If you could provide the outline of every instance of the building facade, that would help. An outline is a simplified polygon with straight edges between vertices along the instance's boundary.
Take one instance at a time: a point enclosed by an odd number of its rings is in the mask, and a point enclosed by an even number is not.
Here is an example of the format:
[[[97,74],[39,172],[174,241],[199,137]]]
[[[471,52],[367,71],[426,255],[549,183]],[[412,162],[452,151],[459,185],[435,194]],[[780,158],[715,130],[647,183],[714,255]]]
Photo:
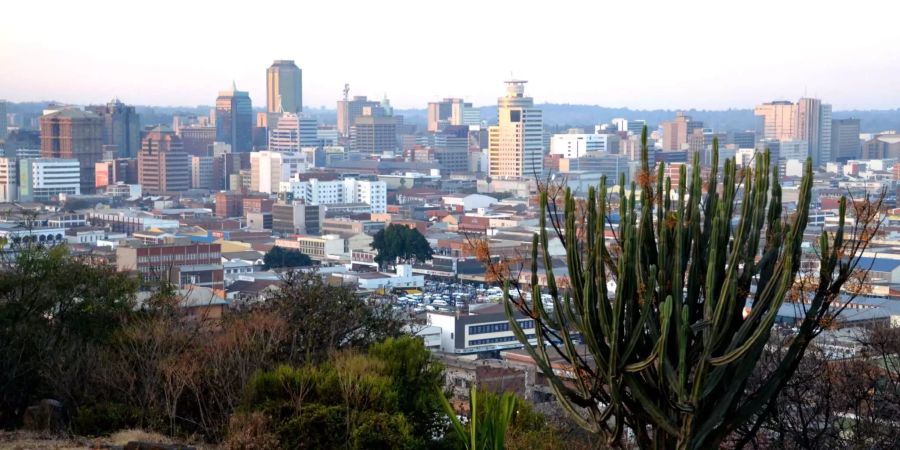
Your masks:
[[[275,60],[267,70],[267,112],[271,114],[290,113],[296,114],[302,112],[302,71],[293,60]],[[276,124],[268,124],[271,126]]]
[[[114,99],[105,105],[95,106],[88,108],[103,119],[103,145],[114,147],[116,151],[115,158],[132,158],[136,157],[141,145],[140,126],[140,117],[136,112],[134,107],[126,105],[117,99]]]
[[[82,172],[80,162],[74,159],[42,158],[34,159],[21,159],[18,164],[19,174],[19,200],[24,202],[33,201],[49,201],[60,194],[77,195],[82,194],[81,189],[82,184],[80,178]]]
[[[524,96],[525,80],[511,80],[506,82],[507,86],[506,96],[498,98],[498,125],[489,128],[488,144],[489,172],[490,177],[509,178],[516,178],[541,175],[543,171],[543,128],[542,111],[534,106],[533,98]]]
[[[142,142],[142,146],[138,158],[139,183],[144,193],[156,195],[186,191],[190,188],[191,178],[191,161],[188,154],[184,152],[181,140],[172,130],[164,126],[158,126],[149,132]]]
[[[282,182],[289,181],[293,175],[306,171],[305,158],[303,154],[296,152],[261,151],[251,153],[251,191],[267,193],[277,193]]]
[[[688,139],[694,132],[694,130],[703,128],[703,122],[694,120],[690,116],[686,115],[682,112],[677,112],[675,119],[662,122],[663,144],[662,149],[665,151],[676,151],[680,150],[688,143]]]
[[[233,152],[248,152],[252,150],[252,137],[254,121],[253,120],[252,103],[248,92],[238,91],[234,85],[231,91],[220,91],[216,102],[215,113],[216,141],[230,144]]]
[[[832,120],[831,136],[832,140],[832,161],[845,162],[849,160],[860,158],[861,147],[860,134],[860,120],[851,118],[849,119],[838,119]]]
[[[40,118],[41,158],[53,158],[74,159],[78,161],[80,166],[80,192],[86,194],[94,193],[95,166],[102,158],[103,132],[103,119],[95,113],[72,108],[68,108],[49,113]]]
[[[294,200],[299,200],[309,205],[320,205],[354,203],[364,203],[370,206],[371,213],[383,213],[387,211],[387,184],[383,181],[360,180],[353,178],[346,178],[342,180],[324,181],[314,178],[304,181],[294,180],[280,184],[280,192],[289,192]]]

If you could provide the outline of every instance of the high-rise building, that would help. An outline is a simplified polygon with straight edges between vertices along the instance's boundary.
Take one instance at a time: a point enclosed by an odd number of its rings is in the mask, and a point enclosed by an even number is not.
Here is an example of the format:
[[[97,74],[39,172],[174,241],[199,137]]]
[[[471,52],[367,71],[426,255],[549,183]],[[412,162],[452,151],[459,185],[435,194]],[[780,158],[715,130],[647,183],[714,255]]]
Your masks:
[[[293,175],[305,171],[305,156],[298,152],[259,151],[251,153],[251,183],[250,187],[252,191],[267,193],[277,193],[281,182],[289,181]]]
[[[297,114],[302,111],[302,73],[293,60],[275,60],[267,70],[267,112],[271,114],[292,113]]]
[[[469,146],[468,131],[469,127],[465,125],[451,125],[444,128],[439,132],[432,135],[433,141],[431,144],[434,153],[434,157],[437,161],[443,173],[463,173],[468,172],[469,160]]]
[[[79,160],[66,158],[28,158],[19,160],[19,200],[24,202],[37,201],[48,201],[60,194],[78,195],[82,193],[80,188],[83,184],[80,179],[83,167]]]
[[[662,122],[663,136],[663,145],[662,149],[665,151],[674,151],[681,150],[688,142],[689,138],[694,132],[694,130],[703,128],[703,122],[694,120],[682,112],[677,112],[675,119]]]
[[[18,159],[15,157],[2,157],[0,160],[0,202],[14,202],[18,200]]]
[[[268,150],[282,152],[299,152],[302,147],[320,147],[320,141],[318,138],[318,124],[316,118],[302,117],[292,113],[284,113],[279,116],[276,127],[269,128],[269,133]]]
[[[550,154],[557,154],[562,156],[562,158],[579,158],[586,155],[588,152],[609,151],[609,141],[619,142],[613,138],[609,138],[616,135],[597,134],[567,133],[563,134],[555,134],[551,137]],[[616,146],[615,151],[610,153],[618,153],[618,146]]]
[[[92,106],[88,109],[103,118],[103,146],[113,146],[116,151],[115,158],[135,158],[140,148],[140,118],[133,106],[126,105],[117,99],[114,99],[105,105]]]
[[[471,103],[466,103],[460,98],[446,98],[439,102],[429,102],[427,109],[428,118],[427,127],[427,131],[432,132],[437,132],[447,126],[474,125],[478,125],[480,121],[480,114],[477,110],[473,108]]]
[[[213,152],[211,148],[216,140],[216,127],[212,126],[206,126],[194,125],[180,128],[176,130],[181,138],[185,152],[193,156],[211,156]]]
[[[220,91],[216,103],[215,113],[216,141],[224,142],[230,144],[234,152],[248,152],[252,150],[252,136],[254,124],[251,99],[248,92],[240,91],[234,85],[231,91]]]
[[[80,194],[90,194],[94,192],[95,174],[95,164],[102,159],[103,125],[103,119],[94,113],[73,108],[67,108],[54,111],[40,117],[41,143],[41,157],[46,158],[61,158],[78,160],[80,165]]]
[[[371,108],[373,115],[384,115],[384,111],[380,107],[380,102],[368,100],[366,96],[355,96],[351,99],[338,100],[337,105],[337,129],[340,134],[345,137],[349,137],[351,127],[359,116],[363,115],[364,108]]]
[[[832,160],[831,151],[832,138],[831,133],[831,105],[822,103],[820,99],[802,98],[796,104],[788,101],[777,101],[763,104],[756,107],[754,113],[762,118],[763,126],[763,135],[765,139],[785,141],[792,140],[802,140],[807,142],[808,151],[814,165],[818,166]]]
[[[184,152],[181,140],[169,127],[159,126],[148,132],[142,142],[142,147],[138,157],[139,182],[144,193],[155,195],[185,191],[190,188],[191,176],[191,163],[188,154]]]
[[[798,103],[798,138],[807,141],[810,155],[815,166],[823,165],[831,160],[831,105],[823,104],[820,99],[806,98],[801,98]]]
[[[393,152],[398,149],[397,134],[397,117],[390,116],[365,114],[357,117],[353,125],[350,130],[350,147],[351,151],[362,153],[372,153]]]
[[[755,148],[756,144],[756,133],[753,131],[735,131],[730,134],[729,139],[729,143],[733,144],[739,148]]]
[[[7,129],[8,125],[7,116],[7,104],[5,100],[0,100],[0,141],[5,141],[7,137]]]
[[[493,177],[508,178],[517,178],[529,176],[542,176],[544,154],[542,111],[534,106],[533,98],[524,96],[525,80],[508,80],[506,94],[498,99],[498,125],[489,128],[488,148],[489,152],[489,175]]]
[[[754,110],[754,114],[762,118],[762,124],[763,138],[771,140],[789,140],[797,138],[799,135],[797,130],[798,110],[798,106],[790,101],[774,101],[757,106]]]
[[[831,132],[832,144],[831,148],[833,161],[845,162],[848,160],[860,158],[861,145],[860,136],[860,120],[851,118],[849,119],[833,119]]]
[[[212,156],[191,156],[191,189],[217,190],[221,189],[221,182],[222,177],[217,176],[216,167],[216,158]]]

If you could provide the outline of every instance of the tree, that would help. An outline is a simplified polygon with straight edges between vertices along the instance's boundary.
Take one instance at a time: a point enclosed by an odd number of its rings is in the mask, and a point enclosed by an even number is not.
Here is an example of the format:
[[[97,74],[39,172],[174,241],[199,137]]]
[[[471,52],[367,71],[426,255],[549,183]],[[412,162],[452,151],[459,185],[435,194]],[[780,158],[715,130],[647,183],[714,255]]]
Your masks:
[[[378,251],[375,261],[381,266],[387,263],[391,263],[398,259],[402,261],[408,261],[414,258],[419,261],[425,261],[432,257],[433,251],[430,245],[422,234],[416,229],[401,225],[392,224],[376,233],[371,244],[371,248]]]
[[[710,174],[704,182],[697,154],[689,171],[682,165],[679,184],[674,189],[661,163],[654,184],[647,163],[646,127],[642,137],[642,167],[628,193],[622,177],[618,196],[620,223],[613,243],[605,243],[608,217],[613,213],[604,177],[598,189],[590,188],[585,202],[578,202],[568,188],[559,199],[544,185],[540,192],[540,231],[533,238],[530,286],[521,286],[509,277],[504,280],[504,302],[512,329],[549,381],[563,407],[583,428],[601,435],[610,445],[621,445],[626,428],[641,448],[705,449],[718,447],[731,432],[747,424],[751,437],[767,417],[767,411],[796,370],[810,341],[845,307],[841,289],[866,275],[856,265],[878,227],[882,199],[853,203],[854,222],[847,224],[847,199],[841,199],[837,230],[818,239],[818,271],[797,299],[804,302],[805,314],[776,368],[754,389],[745,389],[772,331],[779,309],[798,280],[813,179],[811,161],[807,161],[795,213],[784,218],[777,164],[771,164],[768,152],[756,157],[753,168],[738,168],[733,160],[725,160],[723,178],[719,180],[718,143],[714,140]],[[552,227],[565,247],[569,280],[566,287],[557,283],[548,247],[548,231]],[[555,307],[546,309],[541,301],[530,303],[510,296],[509,289],[530,289],[532,298],[541,299],[540,274]],[[577,377],[569,384],[553,370],[547,347],[555,348]],[[513,316],[515,309],[535,320],[534,337],[527,336]],[[583,348],[573,340],[581,335]],[[749,300],[753,308],[744,316]],[[544,273],[538,271],[541,259]]]
[[[292,271],[284,274],[280,285],[259,308],[274,312],[288,324],[287,337],[280,356],[281,361],[299,364],[323,361],[334,350],[350,348],[364,349],[375,342],[400,335],[403,323],[388,304],[371,303],[357,296],[355,290],[347,287],[327,284],[318,274]]]
[[[313,262],[309,256],[295,249],[287,249],[279,246],[275,246],[264,255],[264,264],[263,269],[267,270],[275,268],[290,268],[310,266]]]
[[[46,247],[27,244],[12,244],[12,260],[6,261],[0,269],[0,427],[15,424],[26,407],[39,396],[54,395],[76,395],[82,388],[82,377],[93,369],[81,357],[84,351],[90,353],[98,346],[105,345],[127,321],[133,312],[137,282],[133,278],[105,267],[95,267],[82,264],[70,255],[65,246]]]

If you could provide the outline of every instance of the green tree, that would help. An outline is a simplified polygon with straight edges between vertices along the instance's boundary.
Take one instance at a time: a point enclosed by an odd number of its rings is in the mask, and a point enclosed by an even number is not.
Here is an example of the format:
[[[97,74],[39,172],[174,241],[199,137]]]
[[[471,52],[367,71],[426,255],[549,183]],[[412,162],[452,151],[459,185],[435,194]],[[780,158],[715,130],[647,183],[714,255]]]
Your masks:
[[[376,233],[371,244],[371,248],[378,251],[375,261],[381,266],[398,260],[409,261],[414,258],[419,261],[425,261],[432,257],[433,251],[430,245],[422,234],[416,229],[401,225],[392,224]]]
[[[807,161],[795,212],[784,218],[777,164],[771,164],[768,152],[757,157],[752,168],[738,168],[733,160],[725,160],[723,177],[719,178],[718,143],[714,141],[710,174],[704,181],[697,154],[690,168],[681,166],[679,184],[674,189],[661,163],[654,184],[647,163],[646,127],[643,134],[642,169],[628,192],[621,178],[618,198],[621,221],[613,244],[606,243],[608,216],[613,213],[605,180],[580,201],[569,190],[541,189],[540,232],[533,238],[530,287],[505,279],[505,306],[514,332],[550,382],[562,406],[583,428],[601,435],[611,445],[621,444],[627,428],[641,448],[715,449],[733,432],[745,425],[751,437],[764,420],[771,405],[795,371],[809,343],[845,304],[841,289],[863,281],[866,273],[857,269],[859,258],[878,228],[881,200],[854,203],[854,223],[846,224],[846,199],[841,199],[837,230],[822,234],[816,245],[818,271],[800,273],[803,239],[808,219],[813,178],[811,161]],[[805,316],[775,368],[753,389],[746,389],[773,329],[780,306],[790,294],[805,301]],[[555,277],[548,243],[548,228],[554,228],[566,249],[568,281],[564,284]],[[528,303],[509,296],[510,288],[531,289],[532,298],[541,298],[538,263],[542,264],[553,309],[545,308],[542,301]],[[551,368],[551,351],[559,354],[577,376],[570,384]],[[513,317],[515,309],[535,319],[534,338],[528,337]],[[572,339],[577,334],[583,338],[583,348]],[[744,315],[749,300],[753,308]]]
[[[106,267],[96,267],[84,264],[72,257],[64,246],[46,247],[24,244],[13,245],[14,255],[0,270],[0,427],[15,424],[26,406],[40,396],[52,395],[65,401],[70,399],[80,387],[79,381],[90,368],[84,364],[83,354],[107,343],[133,313],[137,283],[135,279]]]
[[[287,249],[279,246],[275,246],[264,255],[264,262],[263,269],[267,270],[275,268],[290,268],[310,266],[313,262],[309,256],[295,249]]]

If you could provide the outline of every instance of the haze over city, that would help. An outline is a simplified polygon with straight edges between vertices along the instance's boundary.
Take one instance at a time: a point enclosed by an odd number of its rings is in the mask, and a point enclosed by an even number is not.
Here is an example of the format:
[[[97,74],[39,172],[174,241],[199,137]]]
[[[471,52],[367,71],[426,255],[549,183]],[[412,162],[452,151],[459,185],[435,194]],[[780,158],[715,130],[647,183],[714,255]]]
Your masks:
[[[529,80],[529,91],[539,103],[568,103],[651,109],[697,108],[702,109],[750,108],[758,102],[807,95],[830,99],[837,109],[892,109],[900,105],[900,54],[894,48],[900,37],[895,21],[899,9],[894,2],[859,1],[843,5],[807,1],[571,2],[459,1],[452,4],[408,1],[384,3],[360,1],[340,2],[186,2],[165,0],[152,2],[90,1],[11,2],[3,6],[4,25],[0,30],[0,97],[12,101],[56,100],[76,104],[103,103],[115,95],[132,104],[186,106],[212,104],[217,91],[235,83],[259,105],[265,94],[260,69],[273,59],[292,58],[304,71],[305,105],[332,108],[346,81],[354,91],[380,98],[386,92],[396,107],[414,108],[449,95],[467,98],[477,106],[495,103],[499,82],[512,75]]]

